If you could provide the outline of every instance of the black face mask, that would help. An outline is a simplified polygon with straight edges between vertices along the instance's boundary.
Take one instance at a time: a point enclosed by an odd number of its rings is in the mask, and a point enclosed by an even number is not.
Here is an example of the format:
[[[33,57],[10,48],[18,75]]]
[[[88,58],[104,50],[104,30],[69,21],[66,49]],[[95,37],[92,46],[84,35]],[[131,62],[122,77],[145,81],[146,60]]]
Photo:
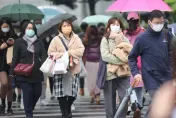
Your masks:
[[[135,31],[137,29],[139,20],[130,20],[128,21],[129,25],[129,29],[133,31]]]

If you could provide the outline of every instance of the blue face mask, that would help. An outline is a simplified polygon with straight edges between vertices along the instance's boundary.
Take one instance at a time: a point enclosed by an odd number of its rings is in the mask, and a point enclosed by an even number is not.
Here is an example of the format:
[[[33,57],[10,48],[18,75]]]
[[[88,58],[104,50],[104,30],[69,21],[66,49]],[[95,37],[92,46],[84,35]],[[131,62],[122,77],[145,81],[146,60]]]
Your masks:
[[[35,34],[34,30],[32,29],[27,29],[26,31],[26,35],[29,37],[33,37]]]

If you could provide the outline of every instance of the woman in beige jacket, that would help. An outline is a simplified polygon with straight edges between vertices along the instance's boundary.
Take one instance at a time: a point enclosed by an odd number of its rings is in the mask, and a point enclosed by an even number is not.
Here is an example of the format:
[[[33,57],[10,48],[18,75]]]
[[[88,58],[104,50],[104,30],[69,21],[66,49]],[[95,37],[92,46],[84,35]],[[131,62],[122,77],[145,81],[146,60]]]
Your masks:
[[[71,22],[67,20],[64,20],[58,25],[59,35],[55,37],[54,38],[51,43],[48,50],[48,55],[53,55],[55,59],[56,60],[60,58],[61,58],[64,53],[64,52],[68,51],[69,57],[72,57],[73,59],[73,67],[70,68],[66,74],[62,75],[55,75],[54,77],[54,81],[55,95],[58,99],[59,101],[60,107],[62,114],[62,118],[72,118],[71,107],[71,106],[76,98],[78,90],[78,82],[77,78],[79,73],[80,73],[81,68],[80,67],[80,58],[82,58],[84,50],[84,47],[82,43],[80,38],[72,31],[73,29],[72,24]],[[62,44],[62,40],[64,42],[68,49],[68,50],[65,48],[63,42]]]

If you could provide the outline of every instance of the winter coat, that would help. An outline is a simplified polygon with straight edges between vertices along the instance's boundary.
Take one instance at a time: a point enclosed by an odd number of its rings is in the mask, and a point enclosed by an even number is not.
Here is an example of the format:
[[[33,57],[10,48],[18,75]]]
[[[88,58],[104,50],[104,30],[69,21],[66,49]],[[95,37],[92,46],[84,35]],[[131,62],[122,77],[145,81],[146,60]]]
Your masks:
[[[68,46],[68,52],[73,58],[74,66],[75,67],[71,69],[72,74],[77,74],[81,71],[80,60],[82,57],[84,52],[84,48],[85,49],[83,44],[82,43],[81,39],[73,32],[72,33],[71,38],[67,46]],[[55,38],[52,40],[48,49],[48,55],[54,55],[58,57],[59,58],[63,55],[66,50],[60,38],[59,37],[60,35],[60,37],[64,38],[63,34],[61,33],[59,33],[59,36],[53,37]]]
[[[142,33],[146,30],[145,29],[141,27],[138,28],[141,29],[137,32],[131,35],[127,34],[127,31],[125,31],[125,35],[128,39],[132,45],[134,45],[137,37]],[[142,58],[138,57],[137,62],[138,67],[141,72],[141,59]],[[130,84],[133,85],[134,81],[134,79],[132,75],[130,79]],[[143,81],[141,81],[138,86],[135,87],[143,87],[144,86]]]
[[[98,42],[94,42],[96,43],[93,43],[87,46],[85,46],[86,48],[85,52],[86,60],[86,61],[93,62],[99,62],[101,54],[100,53],[100,43]]]
[[[40,70],[40,68],[43,63],[46,59],[46,55],[44,46],[43,42],[39,39],[37,39],[34,43],[34,67],[32,73],[32,75],[28,77],[27,76],[23,76],[17,75],[16,77],[16,81],[24,81],[29,83],[33,83],[42,82],[44,80],[43,75],[43,74]],[[16,40],[14,45],[13,54],[12,65],[10,70],[10,74],[15,76],[14,69],[18,63],[31,64],[33,63],[33,53],[29,52],[27,49],[27,42],[22,38],[20,38]]]
[[[4,49],[0,50],[0,72],[3,71],[8,72],[10,68],[10,67],[7,63],[7,58],[6,57],[8,48],[12,46],[13,45],[8,45],[8,47]],[[11,35],[13,34],[10,33],[6,34],[2,34],[1,32],[0,41],[0,47],[3,42],[8,42],[6,41],[10,38],[13,38],[14,40],[14,41],[18,38],[16,34]]]
[[[147,30],[145,32],[138,36],[131,52],[128,58],[129,59],[129,63],[133,77],[138,74],[140,74],[140,72],[137,65],[137,59],[140,55],[141,57],[141,61],[142,69],[141,67],[142,73],[142,77],[146,90],[158,89],[160,86],[161,85],[165,82],[172,79],[171,68],[171,56],[170,51],[171,53],[171,48],[169,47],[169,43],[171,39],[171,38],[170,34],[167,35],[166,36],[164,31],[158,32],[153,31],[153,29],[149,26]]]
[[[115,40],[110,38],[108,39],[104,37],[103,38],[101,42],[100,48],[101,54],[103,61],[107,62],[108,64],[119,65],[124,65],[125,63],[119,59],[119,58],[112,54],[112,52],[115,46],[116,46],[116,42]],[[117,75],[109,72],[107,72],[107,75],[106,80],[110,80],[114,79],[118,77]],[[124,39],[122,40],[128,43],[130,42],[128,40],[124,35],[122,39]]]

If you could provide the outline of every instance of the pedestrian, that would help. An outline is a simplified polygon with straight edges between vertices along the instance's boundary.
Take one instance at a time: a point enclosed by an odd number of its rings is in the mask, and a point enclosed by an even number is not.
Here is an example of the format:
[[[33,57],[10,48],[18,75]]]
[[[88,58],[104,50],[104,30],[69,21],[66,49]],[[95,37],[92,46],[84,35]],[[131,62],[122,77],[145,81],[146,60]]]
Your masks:
[[[86,22],[82,22],[84,23],[81,23],[80,27],[82,32],[81,31],[78,35],[82,41],[84,40],[86,32],[88,25]],[[85,82],[85,78],[79,78],[79,94],[82,96],[84,96],[84,90]],[[85,63],[85,56],[84,54],[82,61],[83,59],[84,65]]]
[[[55,58],[55,60],[59,59],[64,53],[67,49],[68,48],[69,57],[73,59],[73,65],[69,64],[69,68],[70,68],[66,74],[58,75],[54,75],[54,85],[55,95],[58,99],[60,107],[62,114],[62,118],[72,118],[71,107],[73,103],[77,96],[78,88],[78,74],[79,74],[81,70],[80,65],[80,58],[82,58],[84,50],[84,47],[82,43],[80,38],[73,32],[73,28],[72,23],[68,20],[63,20],[63,21],[59,23],[58,28],[59,33],[58,36],[54,37],[54,38],[51,42],[48,51],[48,55],[53,55]]]
[[[16,77],[16,82],[19,83],[21,90],[22,88],[23,96],[23,101],[25,113],[27,118],[33,118],[33,111],[38,100],[41,94],[42,88],[42,82],[44,79],[43,74],[39,69],[44,61],[46,60],[46,55],[43,43],[38,39],[37,34],[37,30],[34,24],[30,22],[28,23],[27,23],[22,27],[21,38],[20,38],[15,42],[13,56],[11,71],[11,76]],[[34,61],[34,66],[32,71],[32,75],[30,76],[23,76],[17,75],[15,76],[14,70],[17,65],[17,64],[21,63],[26,64],[32,64]]]
[[[98,70],[100,57],[101,56],[100,52],[100,48],[101,38],[98,31],[97,27],[93,25],[92,25],[87,28],[86,35],[83,42],[85,47],[85,52],[86,66],[87,74],[88,72],[87,82],[89,93],[91,97],[91,99],[90,103],[94,103],[95,98],[96,99],[96,103],[99,104],[100,104],[100,89],[97,87],[96,82]]]
[[[51,99],[54,99],[53,92],[53,77],[48,77],[45,73],[44,75],[44,81],[42,83],[42,93],[40,97],[40,105],[48,106],[49,104],[47,100],[46,99],[46,93],[47,83],[47,79],[49,79],[49,82],[51,94]],[[39,37],[42,42],[43,42],[46,54],[47,56],[47,51],[49,46],[51,42],[51,41],[55,35],[50,34],[50,35],[46,37],[41,37],[43,36]],[[42,24],[41,25],[42,21],[40,20],[38,20],[37,24],[34,25],[38,28],[40,28]]]
[[[176,100],[176,82],[175,77],[173,81],[167,82],[163,85],[161,87],[156,93],[154,98],[153,99],[151,106],[150,118],[176,118],[176,102],[175,104]],[[163,104],[164,102],[164,106],[160,106]]]
[[[156,93],[156,94],[152,102],[151,107],[150,118],[175,118],[176,116],[176,54],[176,43],[175,36],[172,34],[173,37],[172,38],[170,46],[171,46],[172,52],[171,50],[172,67],[172,80],[168,82],[167,82],[163,85],[161,87]],[[167,28],[165,29],[171,33],[169,29]],[[162,105],[164,102],[164,107],[161,107],[161,103]]]
[[[80,26],[81,30],[81,31],[78,35],[82,41],[83,41],[83,40],[85,37],[85,35],[88,25],[86,22],[82,22]]]
[[[105,24],[101,22],[100,21],[97,25],[97,27],[98,29],[102,27],[105,27]]]
[[[130,76],[118,77],[116,73],[112,74],[114,73],[107,72],[107,75],[104,87],[104,93],[105,103],[106,117],[109,118],[114,118],[117,108],[116,107],[116,91],[118,91],[118,95],[121,103],[122,99],[125,97],[126,93],[126,90],[127,88],[128,90],[130,82],[129,77]],[[108,24],[106,30],[105,36],[103,38],[101,42],[101,54],[103,61],[104,61],[108,64],[113,64],[111,65],[119,66],[125,64],[126,64],[117,57],[116,56],[112,54],[112,52],[116,45],[115,40],[119,35],[120,34],[122,34],[121,40],[129,44],[129,43],[128,39],[124,36],[122,32],[123,32],[124,28],[122,23],[121,20],[115,17],[109,19]],[[124,113],[123,114],[122,113],[120,118],[126,118],[126,114],[128,109],[128,104],[127,106],[126,104]],[[108,68],[107,69],[108,71]]]
[[[100,22],[100,24],[99,22],[97,26],[98,30],[98,31],[101,37],[103,38],[103,37],[105,33],[105,28],[106,30],[105,25],[105,24]]]
[[[20,86],[18,82],[16,82],[16,78],[14,76],[12,83],[13,81],[13,86],[14,84],[13,89],[13,102],[17,101],[20,105],[21,108],[24,109],[23,103],[21,102],[22,100],[22,94]],[[31,21],[27,20],[23,20],[20,24],[20,26],[18,30],[19,31],[15,33],[19,36],[18,37],[22,38],[24,36],[20,35],[22,31],[22,27],[23,27]],[[15,90],[17,87],[17,95],[15,91]]]
[[[9,48],[14,45],[15,40],[17,37],[12,27],[10,20],[7,18],[2,18],[0,22],[0,76],[1,92],[1,102],[0,111],[0,115],[4,115],[5,114],[6,102],[6,98],[7,96],[8,107],[7,111],[7,115],[9,115],[13,114],[12,107],[13,96],[12,87],[12,78],[9,77],[9,72],[10,66],[11,65],[7,64],[7,57],[6,57],[8,49]]]
[[[129,23],[129,28],[125,31],[125,35],[133,46],[135,42],[137,37],[138,36],[142,33],[144,32],[144,28],[141,27],[139,23],[139,15],[135,12],[130,12],[127,17],[128,25]],[[133,88],[134,91],[136,95],[138,103],[137,103],[137,107],[136,104],[136,103],[131,103],[132,105],[132,107],[136,107],[138,109],[135,110],[139,110],[142,109],[143,105],[143,81],[141,81],[139,85]],[[139,56],[138,58],[138,67],[141,73],[141,60]],[[133,82],[134,84],[134,79],[131,75],[130,80],[130,84],[132,87]]]
[[[52,40],[55,36],[55,34],[51,34],[51,35],[43,39],[40,39],[44,42],[44,46],[47,53],[50,44]],[[53,82],[53,77],[47,77],[49,80],[49,84],[51,95],[50,99],[53,100],[55,98],[53,93],[53,89],[54,85],[53,86],[54,80]],[[45,94],[42,96],[45,96],[46,92],[46,83],[47,81],[46,80],[44,81],[45,83],[44,91],[41,93]],[[49,104],[45,101],[44,100],[42,104],[42,101],[41,104],[46,105],[47,105]]]
[[[136,86],[138,86],[141,81],[143,80],[145,88],[149,94],[152,100],[155,93],[162,84],[167,81],[172,79],[171,74],[171,57],[170,53],[171,49],[169,48],[171,37],[164,29],[163,31],[164,23],[164,16],[162,12],[158,10],[153,10],[149,15],[148,26],[147,30],[143,33],[137,37],[136,41],[132,50],[128,58],[129,58],[129,63],[131,70],[131,72],[136,82]],[[140,55],[141,57],[141,61],[142,67],[141,65],[142,77],[141,75],[137,65],[137,59]],[[148,111],[145,116],[145,118],[148,118]]]

